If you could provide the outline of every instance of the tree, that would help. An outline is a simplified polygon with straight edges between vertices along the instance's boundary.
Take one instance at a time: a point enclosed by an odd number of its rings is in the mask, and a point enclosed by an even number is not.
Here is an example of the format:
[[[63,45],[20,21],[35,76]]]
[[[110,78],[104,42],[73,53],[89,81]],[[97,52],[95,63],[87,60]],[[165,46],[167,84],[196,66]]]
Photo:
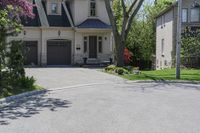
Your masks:
[[[200,67],[198,60],[200,61],[199,58],[200,60],[200,29],[196,27],[186,27],[183,34],[182,35],[182,43],[181,56],[183,63],[182,61],[182,65],[186,66],[187,67]]]
[[[146,68],[150,69],[153,61],[154,61],[156,38],[156,16],[170,5],[175,0],[158,0],[155,2],[147,2],[143,4],[143,8],[140,10],[139,11],[137,15],[133,21],[128,37],[126,44],[126,46],[133,54],[133,65],[140,65],[140,67],[146,69]]]
[[[110,22],[112,26],[112,29],[115,42],[115,53],[117,66],[123,66],[124,64],[124,60],[123,55],[125,47],[125,45],[128,35],[129,32],[134,18],[142,5],[142,4],[144,0],[133,0],[130,5],[126,4],[127,3],[123,0],[120,0],[121,5],[122,9],[122,13],[123,15],[121,19],[122,19],[121,29],[117,25],[117,19],[114,12],[112,8],[112,4],[114,4],[109,0],[104,0],[105,2],[106,7]]]
[[[32,12],[33,6],[34,5],[26,0],[1,0],[0,3],[0,95],[1,97],[2,93],[7,93],[8,89],[12,88],[12,83],[23,76],[24,76],[24,69],[22,64],[23,64],[20,51],[21,52],[20,48],[22,44],[14,42],[10,43],[9,44],[6,40],[7,37],[17,35],[22,30],[22,26],[20,23],[20,18],[23,17],[29,17],[33,18],[34,14]]]

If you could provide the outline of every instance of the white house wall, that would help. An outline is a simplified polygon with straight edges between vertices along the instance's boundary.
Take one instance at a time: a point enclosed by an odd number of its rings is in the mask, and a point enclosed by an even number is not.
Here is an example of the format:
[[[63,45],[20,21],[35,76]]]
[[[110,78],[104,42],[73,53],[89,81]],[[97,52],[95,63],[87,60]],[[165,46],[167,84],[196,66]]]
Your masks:
[[[89,1],[91,0],[75,0],[71,3],[74,4],[71,9],[72,9],[72,12],[75,25],[78,25],[88,18],[89,18]],[[105,4],[104,0],[96,0],[96,4],[97,8],[96,11],[97,15],[96,19],[97,18],[108,24],[109,24],[109,20],[105,6]]]
[[[156,69],[159,69],[170,68],[172,64],[172,60],[173,42],[173,10],[171,10],[165,14],[165,16],[161,16],[157,19],[156,40]],[[162,54],[161,46],[162,44],[162,39],[164,39],[164,54]],[[165,19],[163,18],[165,17]],[[165,20],[165,22],[163,21]]]
[[[21,33],[16,37],[10,37],[9,36],[8,41],[15,40],[32,41],[38,41],[38,64],[42,65],[46,65],[47,63],[47,41],[51,39],[63,39],[70,40],[71,42],[72,48],[71,46],[72,55],[72,59],[71,60],[73,61],[74,50],[74,31],[72,29],[58,28],[24,28],[23,32]],[[60,32],[60,37],[58,34],[59,30]],[[72,65],[73,63],[72,61]]]

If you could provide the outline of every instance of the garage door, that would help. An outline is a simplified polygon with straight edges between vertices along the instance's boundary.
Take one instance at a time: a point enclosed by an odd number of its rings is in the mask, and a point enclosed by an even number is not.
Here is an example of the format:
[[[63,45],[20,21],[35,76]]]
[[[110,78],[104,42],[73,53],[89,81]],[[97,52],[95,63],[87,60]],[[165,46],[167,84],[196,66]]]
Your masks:
[[[24,41],[24,56],[25,60],[24,64],[27,65],[38,65],[38,42],[36,41]]]
[[[70,65],[71,63],[71,43],[70,41],[52,40],[54,41],[50,40],[52,41],[47,41],[47,65]]]

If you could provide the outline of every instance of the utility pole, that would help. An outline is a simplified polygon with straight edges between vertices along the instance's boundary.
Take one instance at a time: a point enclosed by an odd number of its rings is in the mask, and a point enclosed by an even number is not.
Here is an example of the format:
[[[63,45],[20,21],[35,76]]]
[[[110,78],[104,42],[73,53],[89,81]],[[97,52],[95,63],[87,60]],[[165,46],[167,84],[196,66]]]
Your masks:
[[[180,63],[181,65],[180,57],[181,43],[181,36],[182,22],[182,0],[178,0],[178,10],[177,25],[177,37],[176,52],[176,79],[180,79]]]

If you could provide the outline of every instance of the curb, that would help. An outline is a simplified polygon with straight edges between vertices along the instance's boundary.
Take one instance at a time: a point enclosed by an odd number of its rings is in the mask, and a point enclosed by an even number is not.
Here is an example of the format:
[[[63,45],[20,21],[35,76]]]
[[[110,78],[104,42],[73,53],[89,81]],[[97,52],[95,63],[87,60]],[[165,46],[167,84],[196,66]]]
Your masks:
[[[46,92],[49,90],[35,90],[37,91],[33,91],[22,93],[17,95],[11,96],[4,98],[0,99],[0,105],[6,104],[11,102],[12,101],[17,100],[22,98],[31,96],[41,94]]]
[[[191,81],[179,80],[181,81],[177,80],[131,80],[133,81],[129,80],[124,81],[127,83],[176,83],[191,84],[200,84],[200,81]]]

